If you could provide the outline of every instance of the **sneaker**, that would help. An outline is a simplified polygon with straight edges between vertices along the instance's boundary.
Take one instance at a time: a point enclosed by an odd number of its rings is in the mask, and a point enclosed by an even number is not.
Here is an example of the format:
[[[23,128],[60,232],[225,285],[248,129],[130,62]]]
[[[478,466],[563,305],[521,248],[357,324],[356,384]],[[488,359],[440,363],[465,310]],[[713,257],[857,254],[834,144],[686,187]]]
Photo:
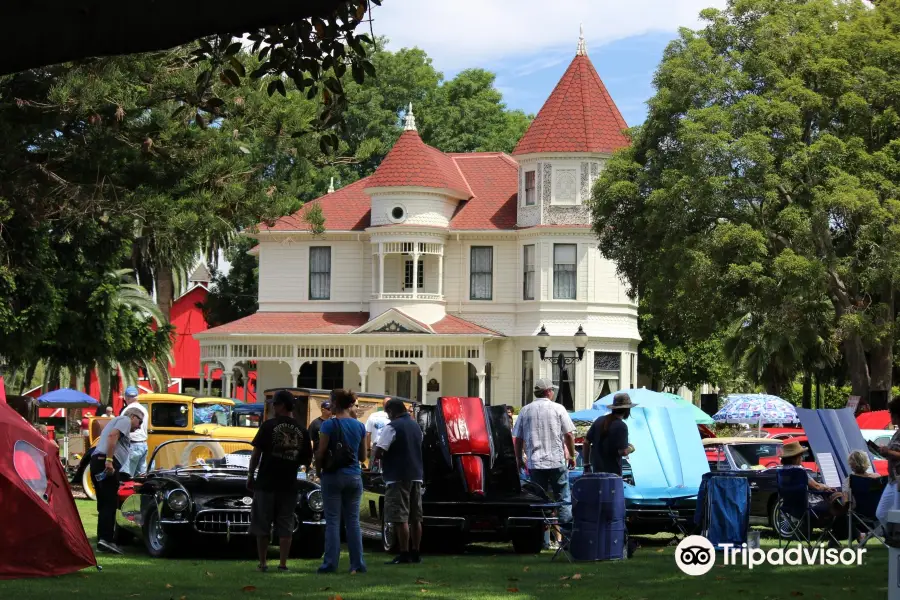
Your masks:
[[[632,558],[635,552],[639,547],[639,543],[635,540],[629,540],[627,546],[627,558],[630,559]]]
[[[98,550],[102,552],[107,552],[122,555],[124,554],[123,550],[115,544],[104,540],[99,540],[97,543]]]
[[[423,562],[420,553],[417,551],[411,551],[410,554],[410,563],[415,564],[420,564]]]
[[[285,566],[280,566],[280,564],[277,568],[277,571],[282,573],[291,571],[290,570],[289,567]]]
[[[411,562],[410,557],[408,553],[401,553],[392,560],[385,563],[385,564],[390,565],[404,564],[408,564]]]

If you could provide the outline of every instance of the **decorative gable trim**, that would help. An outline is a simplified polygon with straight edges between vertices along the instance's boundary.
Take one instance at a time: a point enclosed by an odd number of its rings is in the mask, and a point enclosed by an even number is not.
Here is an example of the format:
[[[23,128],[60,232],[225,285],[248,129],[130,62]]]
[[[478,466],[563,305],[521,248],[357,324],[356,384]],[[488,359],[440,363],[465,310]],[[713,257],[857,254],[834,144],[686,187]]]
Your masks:
[[[372,333],[395,334],[434,334],[434,331],[428,326],[410,317],[401,311],[393,308],[382,313],[362,326],[350,332],[352,334],[368,334]]]

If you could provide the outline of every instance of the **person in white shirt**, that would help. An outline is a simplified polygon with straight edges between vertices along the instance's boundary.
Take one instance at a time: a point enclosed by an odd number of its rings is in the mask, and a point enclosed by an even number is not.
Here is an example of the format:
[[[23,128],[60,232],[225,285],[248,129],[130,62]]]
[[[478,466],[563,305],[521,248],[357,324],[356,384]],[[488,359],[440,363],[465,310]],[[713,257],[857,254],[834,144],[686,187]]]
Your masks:
[[[371,414],[365,424],[366,432],[368,454],[369,468],[372,469],[376,467],[374,459],[374,449],[377,445],[380,434],[384,427],[390,422],[390,418],[384,408],[389,400],[385,400],[381,409]]]
[[[131,439],[130,451],[127,463],[121,470],[133,477],[142,474],[147,470],[147,458],[148,448],[147,444],[148,434],[148,426],[149,416],[145,407],[138,402],[138,389],[132,385],[125,389],[125,395],[126,409],[134,407],[140,411],[143,415],[141,427],[138,428],[130,433],[130,441]]]
[[[516,458],[521,472],[524,462],[527,466],[530,479],[552,494],[563,505],[560,509],[559,520],[563,524],[571,522],[572,516],[568,469],[575,467],[574,424],[563,406],[553,401],[556,388],[549,379],[537,379],[534,388],[535,400],[521,409],[513,427],[513,433]]]

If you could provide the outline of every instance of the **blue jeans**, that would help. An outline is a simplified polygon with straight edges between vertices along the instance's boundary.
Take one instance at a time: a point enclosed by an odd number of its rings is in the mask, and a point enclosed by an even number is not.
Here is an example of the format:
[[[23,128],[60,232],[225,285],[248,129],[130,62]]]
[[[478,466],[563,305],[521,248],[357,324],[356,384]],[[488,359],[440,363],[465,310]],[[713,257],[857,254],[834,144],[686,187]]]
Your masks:
[[[130,453],[127,463],[122,467],[124,471],[133,477],[147,472],[147,462],[148,447],[146,442],[132,442],[130,446]]]
[[[323,564],[319,567],[319,571],[336,571],[338,566],[341,546],[340,541],[340,526],[342,517],[345,525],[347,543],[350,556],[350,571],[366,572],[366,567],[363,557],[362,537],[359,520],[359,509],[363,488],[360,474],[351,475],[340,473],[324,473],[321,479],[326,524],[325,535],[325,550]]]
[[[560,523],[568,523],[572,521],[571,498],[571,494],[568,475],[568,471],[566,467],[561,467],[552,469],[531,469],[530,474],[530,480],[543,488],[548,492],[552,492],[552,496],[555,501],[563,503],[559,510],[559,519]]]

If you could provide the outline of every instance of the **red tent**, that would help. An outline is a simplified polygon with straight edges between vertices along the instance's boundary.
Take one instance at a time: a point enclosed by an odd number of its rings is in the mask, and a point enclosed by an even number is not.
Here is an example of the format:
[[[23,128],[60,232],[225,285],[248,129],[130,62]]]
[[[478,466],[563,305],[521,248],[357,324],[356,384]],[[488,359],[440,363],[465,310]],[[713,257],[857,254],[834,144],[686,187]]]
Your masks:
[[[862,413],[856,417],[856,419],[860,429],[886,429],[891,425],[890,413],[886,410],[882,410],[876,411]]]
[[[0,579],[53,576],[74,572],[98,564],[86,536],[58,454],[59,450],[53,443],[41,437],[36,430],[7,404],[0,404],[0,508],[0,529],[3,533],[3,542],[0,546]]]

